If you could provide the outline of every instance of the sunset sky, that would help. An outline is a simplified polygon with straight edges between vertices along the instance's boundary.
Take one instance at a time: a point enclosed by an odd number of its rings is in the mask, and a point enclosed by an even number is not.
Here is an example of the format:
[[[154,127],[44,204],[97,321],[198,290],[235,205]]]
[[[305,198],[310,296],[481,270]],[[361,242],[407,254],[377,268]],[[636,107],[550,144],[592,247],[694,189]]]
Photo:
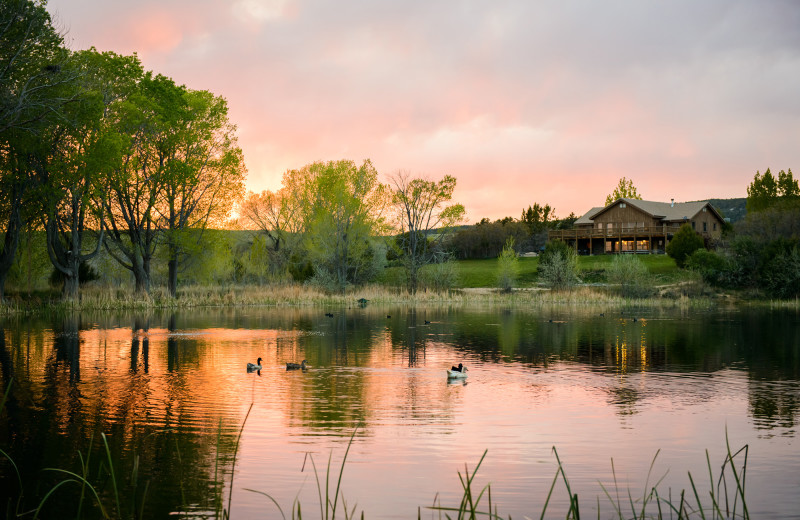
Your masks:
[[[458,179],[455,199],[466,206],[469,221],[518,215],[533,202],[549,203],[560,217],[601,205],[623,175],[633,180],[644,199],[661,201],[743,197],[757,170],[800,168],[800,2],[715,0],[626,1],[602,0],[503,1],[369,0],[347,1],[237,0],[49,0],[48,8],[73,50],[94,47],[123,54],[138,53],[145,67],[194,89],[206,89],[227,98],[249,172],[247,188],[254,191],[279,188],[283,172],[319,160],[370,158],[383,176],[402,170],[436,180],[449,173]]]

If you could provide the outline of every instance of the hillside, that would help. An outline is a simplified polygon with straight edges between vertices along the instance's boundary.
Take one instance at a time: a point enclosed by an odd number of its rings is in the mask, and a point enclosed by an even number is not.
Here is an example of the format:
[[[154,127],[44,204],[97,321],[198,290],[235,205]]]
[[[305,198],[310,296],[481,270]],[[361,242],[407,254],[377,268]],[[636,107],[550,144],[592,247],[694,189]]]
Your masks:
[[[729,218],[731,223],[734,223],[744,218],[746,214],[746,198],[733,198],[729,199],[707,199],[717,210],[719,210],[724,218]]]

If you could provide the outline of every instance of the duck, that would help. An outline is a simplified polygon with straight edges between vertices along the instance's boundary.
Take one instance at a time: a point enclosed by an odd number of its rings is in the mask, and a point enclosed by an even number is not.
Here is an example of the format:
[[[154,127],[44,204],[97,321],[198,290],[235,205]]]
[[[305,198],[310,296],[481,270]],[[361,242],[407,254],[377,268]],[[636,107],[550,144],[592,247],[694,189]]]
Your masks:
[[[258,357],[256,364],[251,363],[247,363],[247,369],[250,373],[252,371],[261,370],[262,369],[261,362],[262,358]]]
[[[460,362],[458,366],[452,366],[451,369],[447,370],[447,374],[449,379],[463,379],[467,377],[467,367],[463,366]]]
[[[330,318],[334,317],[333,313],[328,313],[330,312],[326,313],[325,314],[326,317],[332,317]]]
[[[305,370],[307,368],[306,366],[306,362],[308,362],[304,359],[300,364],[288,362],[286,364],[286,370],[292,370],[301,369]]]

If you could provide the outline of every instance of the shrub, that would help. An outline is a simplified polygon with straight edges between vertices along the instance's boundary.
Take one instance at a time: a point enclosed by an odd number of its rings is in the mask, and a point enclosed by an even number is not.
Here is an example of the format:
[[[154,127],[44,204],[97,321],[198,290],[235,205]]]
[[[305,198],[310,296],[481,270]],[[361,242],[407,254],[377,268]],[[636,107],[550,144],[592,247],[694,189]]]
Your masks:
[[[686,260],[685,264],[686,268],[699,274],[703,279],[707,283],[714,286],[731,286],[732,276],[731,262],[721,255],[715,252],[704,249],[698,249],[691,254]]]
[[[792,298],[800,295],[800,248],[796,246],[789,251],[781,251],[765,264],[763,271],[763,278],[764,286],[770,295],[779,298]]]
[[[553,289],[564,289],[570,287],[579,281],[577,275],[577,255],[574,250],[562,241],[555,240],[550,242],[546,245],[545,250],[540,257],[538,268],[539,279],[543,281],[547,286]]]
[[[641,260],[634,255],[628,254],[620,254],[615,257],[606,271],[608,281],[619,286],[621,294],[626,297],[644,297],[653,293],[653,287],[650,275],[647,268]]]
[[[674,258],[678,267],[683,268],[686,260],[694,251],[704,247],[704,242],[702,237],[688,224],[683,224],[666,247],[666,251],[669,256]]]
[[[426,288],[439,292],[448,291],[456,286],[458,282],[458,270],[457,263],[450,259],[426,266],[420,273],[420,285]]]

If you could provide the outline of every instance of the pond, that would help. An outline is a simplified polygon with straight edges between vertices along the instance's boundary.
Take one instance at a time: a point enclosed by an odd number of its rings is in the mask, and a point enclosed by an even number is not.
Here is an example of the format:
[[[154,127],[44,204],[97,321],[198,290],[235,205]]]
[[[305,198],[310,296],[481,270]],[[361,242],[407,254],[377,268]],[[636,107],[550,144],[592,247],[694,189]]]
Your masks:
[[[19,470],[23,493],[12,463],[0,455],[0,497],[4,511],[31,511],[67,474],[53,468],[85,475],[113,516],[208,518],[227,508],[233,518],[291,518],[299,502],[305,518],[321,517],[320,495],[338,496],[336,514],[344,519],[344,511],[379,518],[440,518],[429,506],[458,507],[463,493],[460,478],[480,465],[471,488],[476,493],[490,485],[492,506],[504,518],[540,517],[555,479],[545,517],[564,517],[570,502],[558,461],[584,516],[614,518],[618,499],[626,518],[631,516],[628,494],[639,501],[656,482],[659,496],[678,506],[682,489],[689,506],[696,508],[692,480],[705,504],[711,487],[732,508],[737,482],[724,458],[731,447],[736,471],[746,470],[745,493],[748,512],[755,518],[796,518],[800,507],[800,452],[797,429],[800,400],[800,315],[795,311],[737,310],[618,310],[500,307],[366,307],[345,308],[251,308],[135,314],[86,314],[54,318],[6,318],[0,325],[0,361],[3,389],[10,388],[0,419],[0,445]],[[91,494],[77,510],[82,489],[74,476],[50,495],[43,507],[44,517],[100,517]],[[448,380],[445,369],[460,362],[469,368],[467,380]],[[287,371],[286,363],[306,359],[310,368]],[[261,357],[262,370],[248,373],[245,365]],[[488,509],[488,490],[479,507]],[[335,495],[341,469],[341,495]]]

